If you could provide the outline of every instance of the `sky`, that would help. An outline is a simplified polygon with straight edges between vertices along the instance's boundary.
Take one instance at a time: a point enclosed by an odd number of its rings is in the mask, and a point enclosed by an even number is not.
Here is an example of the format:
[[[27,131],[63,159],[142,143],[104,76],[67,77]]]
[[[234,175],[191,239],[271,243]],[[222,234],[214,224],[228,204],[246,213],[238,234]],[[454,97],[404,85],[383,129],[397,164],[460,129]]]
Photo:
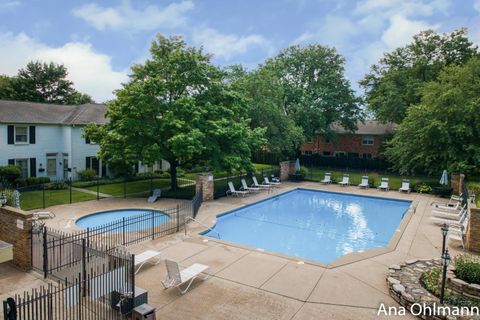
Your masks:
[[[480,45],[480,0],[253,0],[96,0],[90,1],[66,0],[0,0],[0,74],[14,75],[31,60],[50,61],[64,64],[69,69],[69,79],[73,81],[77,90],[91,95],[98,103],[113,98],[113,91],[121,87],[121,83],[127,81],[132,64],[141,63],[150,56],[148,50],[156,34],[171,35],[182,35],[189,45],[204,47],[205,51],[213,54],[213,63],[222,66],[241,64],[251,70],[268,58],[274,56],[282,49],[294,44],[303,45],[313,43],[335,47],[346,59],[346,74],[356,92],[361,95],[358,83],[382,54],[410,42],[414,34],[429,28],[444,33],[466,26],[469,30],[469,38]]]

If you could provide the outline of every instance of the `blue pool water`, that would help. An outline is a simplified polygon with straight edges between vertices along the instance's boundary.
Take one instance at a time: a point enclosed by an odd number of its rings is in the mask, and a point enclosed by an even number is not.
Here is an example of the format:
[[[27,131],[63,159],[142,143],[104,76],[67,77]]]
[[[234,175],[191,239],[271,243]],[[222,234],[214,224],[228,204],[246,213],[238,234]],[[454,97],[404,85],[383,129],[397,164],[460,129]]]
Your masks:
[[[270,251],[317,261],[324,263],[329,263],[342,255],[367,249],[385,247],[397,229],[401,220],[411,204],[411,201],[405,201],[301,189],[296,189],[279,196],[239,209],[218,217],[213,231],[208,231],[204,235],[234,242]]]
[[[163,224],[170,220],[169,216],[159,211],[139,209],[122,209],[120,210],[116,210],[100,212],[88,215],[76,220],[76,225],[80,228],[84,229],[97,227],[117,221],[120,225],[124,217],[127,222],[126,226],[126,231],[136,231],[151,228],[152,224],[152,217],[153,219],[153,225],[158,226]]]

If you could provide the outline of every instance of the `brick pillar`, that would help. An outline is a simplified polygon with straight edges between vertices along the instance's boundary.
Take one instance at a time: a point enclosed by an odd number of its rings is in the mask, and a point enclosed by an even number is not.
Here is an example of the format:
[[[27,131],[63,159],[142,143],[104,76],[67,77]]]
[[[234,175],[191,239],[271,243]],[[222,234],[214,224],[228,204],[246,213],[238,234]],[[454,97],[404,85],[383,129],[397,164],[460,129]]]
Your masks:
[[[458,195],[462,192],[460,178],[460,173],[452,173],[451,176],[451,185],[452,191],[454,195]]]
[[[289,161],[283,161],[279,163],[280,171],[280,180],[283,181],[287,181],[289,177],[290,174],[294,174],[295,172],[295,162]]]
[[[196,177],[196,190],[198,192],[202,186],[203,189],[203,197],[202,201],[209,201],[214,199],[214,184],[213,175],[210,173],[203,173],[201,174],[197,174]]]
[[[480,253],[480,208],[476,208],[473,204],[469,204],[470,208],[470,212],[466,236],[466,249],[473,252]]]
[[[31,244],[32,214],[16,208],[6,206],[4,207],[0,207],[0,240],[13,245],[13,262],[16,266],[25,271],[31,270],[32,266],[31,256],[32,248]]]

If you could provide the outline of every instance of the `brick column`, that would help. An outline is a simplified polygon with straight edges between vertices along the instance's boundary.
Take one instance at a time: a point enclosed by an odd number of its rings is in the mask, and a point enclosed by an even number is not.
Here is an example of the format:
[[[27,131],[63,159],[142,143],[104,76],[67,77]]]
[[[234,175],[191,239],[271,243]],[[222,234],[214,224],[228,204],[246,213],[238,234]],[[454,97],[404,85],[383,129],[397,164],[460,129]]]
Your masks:
[[[288,179],[290,174],[294,174],[295,172],[295,162],[293,161],[283,161],[279,163],[280,171],[280,180],[283,181],[287,181]]]
[[[202,201],[209,201],[214,199],[214,186],[213,175],[210,173],[204,173],[200,174],[196,174],[196,192],[200,191],[201,186],[203,189],[203,197]]]
[[[16,208],[6,206],[4,207],[0,207],[0,240],[13,245],[13,262],[16,266],[25,271],[31,270],[32,266],[31,256],[32,248],[31,244],[32,214]]]
[[[460,173],[452,173],[451,176],[451,185],[452,191],[454,195],[458,195],[462,192],[460,178]]]
[[[466,236],[466,249],[473,252],[480,253],[480,208],[476,208],[474,204],[469,204],[470,208],[470,212]]]

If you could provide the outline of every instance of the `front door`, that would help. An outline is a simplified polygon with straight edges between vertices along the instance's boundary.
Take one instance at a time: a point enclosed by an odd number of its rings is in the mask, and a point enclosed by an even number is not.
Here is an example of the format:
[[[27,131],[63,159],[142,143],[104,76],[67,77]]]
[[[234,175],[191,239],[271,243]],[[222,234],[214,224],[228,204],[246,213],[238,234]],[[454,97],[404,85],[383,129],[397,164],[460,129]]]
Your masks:
[[[28,159],[16,159],[15,164],[20,167],[21,171],[21,177],[22,179],[26,179],[28,176]]]
[[[68,162],[68,158],[65,158],[63,162],[64,166],[63,167],[63,177],[64,179],[68,179],[68,166],[69,168]]]

